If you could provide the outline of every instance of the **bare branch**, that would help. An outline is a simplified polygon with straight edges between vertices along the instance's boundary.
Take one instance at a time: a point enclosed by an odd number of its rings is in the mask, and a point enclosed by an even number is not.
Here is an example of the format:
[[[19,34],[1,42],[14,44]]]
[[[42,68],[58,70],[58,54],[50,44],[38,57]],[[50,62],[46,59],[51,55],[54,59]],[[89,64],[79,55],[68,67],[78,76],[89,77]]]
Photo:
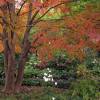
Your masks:
[[[18,16],[20,13],[24,5],[27,1],[28,0],[25,0],[22,4],[16,15]]]

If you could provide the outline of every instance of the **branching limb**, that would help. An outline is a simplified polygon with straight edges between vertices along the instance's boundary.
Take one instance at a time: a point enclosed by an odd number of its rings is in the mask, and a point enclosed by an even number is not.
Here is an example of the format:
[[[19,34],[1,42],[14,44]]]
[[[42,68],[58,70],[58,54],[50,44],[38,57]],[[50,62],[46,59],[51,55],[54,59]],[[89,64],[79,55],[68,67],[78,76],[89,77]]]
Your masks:
[[[23,7],[27,1],[28,0],[25,0],[22,4],[16,15],[18,16],[20,13]]]

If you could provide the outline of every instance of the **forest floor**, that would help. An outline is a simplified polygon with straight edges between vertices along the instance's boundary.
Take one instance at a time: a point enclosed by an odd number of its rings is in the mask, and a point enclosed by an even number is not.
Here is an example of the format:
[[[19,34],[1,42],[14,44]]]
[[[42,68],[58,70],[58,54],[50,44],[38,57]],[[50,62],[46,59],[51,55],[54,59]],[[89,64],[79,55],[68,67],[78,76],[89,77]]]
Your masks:
[[[23,90],[19,93],[18,93],[11,95],[7,95],[6,93],[6,95],[1,92],[0,93],[0,100],[55,100],[51,98],[53,98],[53,95],[57,95],[61,94],[66,90],[62,89],[49,87],[44,87],[34,86],[30,87],[26,86],[23,86],[21,90]],[[0,91],[2,88],[1,86]]]

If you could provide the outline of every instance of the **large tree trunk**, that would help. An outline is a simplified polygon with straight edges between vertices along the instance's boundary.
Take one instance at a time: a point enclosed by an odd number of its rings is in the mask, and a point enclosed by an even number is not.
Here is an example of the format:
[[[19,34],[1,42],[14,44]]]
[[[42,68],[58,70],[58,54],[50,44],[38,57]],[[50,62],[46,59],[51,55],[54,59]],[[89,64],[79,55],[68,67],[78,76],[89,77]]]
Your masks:
[[[14,2],[10,3],[8,2],[2,6],[1,9],[3,13],[3,21],[2,19],[3,23],[2,25],[3,29],[3,38],[4,54],[4,59],[5,75],[5,83],[4,92],[9,93],[14,92],[15,80],[15,67],[16,69],[15,62],[15,34],[14,30],[15,26],[15,16],[14,18],[15,14],[15,6]]]
[[[6,72],[5,75],[6,75],[5,78],[5,84],[4,91],[7,93],[13,93],[14,91],[15,77],[14,78],[15,74],[15,65],[14,60],[11,54],[10,53],[9,51],[8,58],[8,65],[5,72]]]
[[[14,92],[14,87],[15,79],[14,75],[15,77],[15,66],[16,68],[15,63],[15,48],[14,43],[11,42],[11,40],[7,40],[8,37],[6,36],[8,36],[5,30],[4,33],[5,31],[4,36],[3,44],[4,46],[4,60],[5,74],[5,84],[4,91],[8,93]]]
[[[8,93],[14,92],[15,77],[15,67],[16,69],[15,60],[15,46],[12,40],[5,40],[8,38],[6,32],[5,33],[5,38],[3,42],[4,46],[4,60],[5,74],[5,84],[4,91]]]

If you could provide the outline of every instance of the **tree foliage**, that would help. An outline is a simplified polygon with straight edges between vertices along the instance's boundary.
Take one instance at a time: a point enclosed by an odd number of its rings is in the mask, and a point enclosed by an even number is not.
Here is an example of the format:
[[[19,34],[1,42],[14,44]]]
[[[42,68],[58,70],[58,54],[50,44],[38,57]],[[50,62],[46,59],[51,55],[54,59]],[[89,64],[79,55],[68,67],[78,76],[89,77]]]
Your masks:
[[[48,60],[52,59],[53,55],[56,50],[63,50],[67,52],[71,57],[75,57],[81,60],[85,57],[85,53],[84,49],[88,47],[97,51],[99,51],[100,49],[99,42],[100,44],[100,33],[99,35],[100,30],[99,25],[100,21],[100,14],[97,8],[96,4],[89,4],[85,5],[85,10],[73,16],[72,15],[63,17],[63,20],[58,20],[58,22],[52,22],[49,21],[41,23],[38,25],[40,28],[40,32],[34,35],[33,36],[33,40],[35,36],[39,38],[37,42],[32,44],[33,46],[32,52],[37,52],[38,55],[40,59]],[[54,26],[51,28],[49,27]],[[71,14],[71,11],[70,12]]]

